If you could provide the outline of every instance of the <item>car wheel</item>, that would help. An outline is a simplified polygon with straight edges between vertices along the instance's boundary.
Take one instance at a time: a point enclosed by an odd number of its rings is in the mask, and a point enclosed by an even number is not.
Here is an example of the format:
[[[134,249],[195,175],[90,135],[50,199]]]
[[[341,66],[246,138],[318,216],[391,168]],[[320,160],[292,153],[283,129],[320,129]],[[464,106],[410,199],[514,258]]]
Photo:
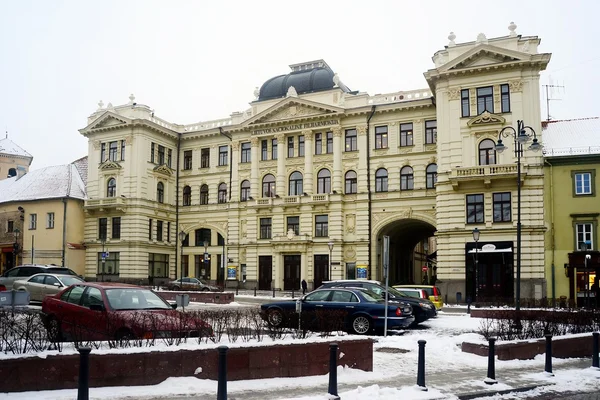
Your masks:
[[[121,341],[125,341],[132,340],[136,339],[136,336],[130,330],[126,329],[121,329],[116,333],[115,338],[116,340]]]
[[[211,290],[207,287],[204,287],[200,290],[203,291],[208,291]]]
[[[173,286],[172,289],[174,291],[178,291],[182,289],[178,286]]]
[[[46,330],[47,328],[47,336],[49,341],[53,343],[59,342],[62,341],[62,333],[60,321],[53,317],[52,318],[51,316],[47,322]]]
[[[268,322],[270,326],[275,327],[280,327],[283,323],[283,314],[281,310],[279,309],[272,309],[268,311]]]
[[[351,327],[353,332],[360,335],[366,334],[370,332],[372,328],[370,319],[368,317],[361,315],[355,317],[352,321],[352,325]]]

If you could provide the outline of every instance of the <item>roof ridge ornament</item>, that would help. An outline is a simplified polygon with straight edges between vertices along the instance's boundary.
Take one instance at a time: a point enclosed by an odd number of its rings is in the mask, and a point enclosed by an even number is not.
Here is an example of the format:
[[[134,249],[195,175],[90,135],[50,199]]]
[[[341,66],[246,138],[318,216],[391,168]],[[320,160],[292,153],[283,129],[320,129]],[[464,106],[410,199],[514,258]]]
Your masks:
[[[297,91],[296,90],[294,86],[290,86],[287,92],[286,97],[298,97]]]
[[[479,33],[477,37],[477,43],[480,44],[487,44],[488,42],[488,40],[485,34],[483,33]]]
[[[510,37],[514,37],[517,36],[516,30],[517,26],[513,21],[511,21],[508,27],[509,31],[510,31],[509,35]]]
[[[448,47],[453,47],[457,44],[455,42],[456,36],[454,32],[450,32],[448,36],[448,38],[449,42]]]
[[[99,106],[97,110],[98,111],[99,111],[103,109],[104,108],[104,104],[102,100],[101,100],[97,103],[98,105]]]
[[[129,99],[130,100],[129,105],[133,105],[134,103],[135,98],[134,94],[130,94]]]

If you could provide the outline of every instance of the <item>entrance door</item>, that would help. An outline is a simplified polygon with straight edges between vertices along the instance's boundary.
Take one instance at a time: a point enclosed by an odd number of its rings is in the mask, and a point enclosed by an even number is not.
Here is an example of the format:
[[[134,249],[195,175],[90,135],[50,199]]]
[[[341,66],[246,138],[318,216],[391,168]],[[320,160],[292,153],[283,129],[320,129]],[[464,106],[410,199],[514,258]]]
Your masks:
[[[329,255],[314,255],[314,288],[316,289],[322,285],[323,281],[329,280]]]
[[[284,255],[284,290],[299,290],[300,286],[301,260],[301,255]]]
[[[259,279],[258,286],[259,290],[270,290],[272,281],[272,256],[259,256]]]

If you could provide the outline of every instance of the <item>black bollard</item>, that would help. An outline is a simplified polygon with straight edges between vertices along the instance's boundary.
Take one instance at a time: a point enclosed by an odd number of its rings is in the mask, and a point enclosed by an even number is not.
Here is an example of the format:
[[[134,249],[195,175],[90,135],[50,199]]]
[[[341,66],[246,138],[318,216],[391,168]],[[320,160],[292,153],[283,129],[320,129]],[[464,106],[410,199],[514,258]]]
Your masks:
[[[254,292],[254,297],[256,297],[256,295],[257,289],[255,285]]]
[[[295,296],[294,289],[292,289],[292,300]]]
[[[555,376],[552,372],[552,336],[551,334],[547,334],[545,336],[546,340],[546,344],[545,365],[545,371],[547,375]]]
[[[239,293],[239,284],[236,288],[236,295],[240,294]]]
[[[592,367],[598,369],[600,369],[599,350],[599,339],[600,333],[598,332],[593,332],[593,342]]]
[[[218,369],[218,383],[217,400],[227,400],[227,356],[228,346],[219,346],[218,349],[219,360]]]
[[[273,292],[273,298],[275,298],[275,288],[274,286],[272,290]]]
[[[338,343],[330,343],[330,351],[329,374],[329,381],[328,394],[335,396],[338,396],[337,387],[337,363]],[[339,399],[339,397],[335,397],[334,399]]]
[[[495,346],[496,338],[490,337],[489,340],[488,366],[487,378],[483,381],[487,384],[496,384],[497,382],[495,375]]]
[[[418,343],[419,348],[418,353],[418,365],[417,384],[417,388],[423,391],[427,391],[428,390],[425,384],[425,350],[426,340],[419,340]]]
[[[89,400],[89,355],[91,351],[91,347],[80,347],[78,350],[80,354],[79,374],[78,393],[77,400]]]

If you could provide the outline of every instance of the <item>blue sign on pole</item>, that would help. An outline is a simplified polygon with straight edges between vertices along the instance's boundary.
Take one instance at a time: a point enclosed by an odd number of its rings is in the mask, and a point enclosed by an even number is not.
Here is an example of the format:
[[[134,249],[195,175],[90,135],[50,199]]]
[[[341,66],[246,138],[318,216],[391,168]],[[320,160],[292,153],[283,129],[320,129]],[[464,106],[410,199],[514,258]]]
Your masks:
[[[204,260],[207,261],[209,256],[209,253],[205,252],[204,255]]]

